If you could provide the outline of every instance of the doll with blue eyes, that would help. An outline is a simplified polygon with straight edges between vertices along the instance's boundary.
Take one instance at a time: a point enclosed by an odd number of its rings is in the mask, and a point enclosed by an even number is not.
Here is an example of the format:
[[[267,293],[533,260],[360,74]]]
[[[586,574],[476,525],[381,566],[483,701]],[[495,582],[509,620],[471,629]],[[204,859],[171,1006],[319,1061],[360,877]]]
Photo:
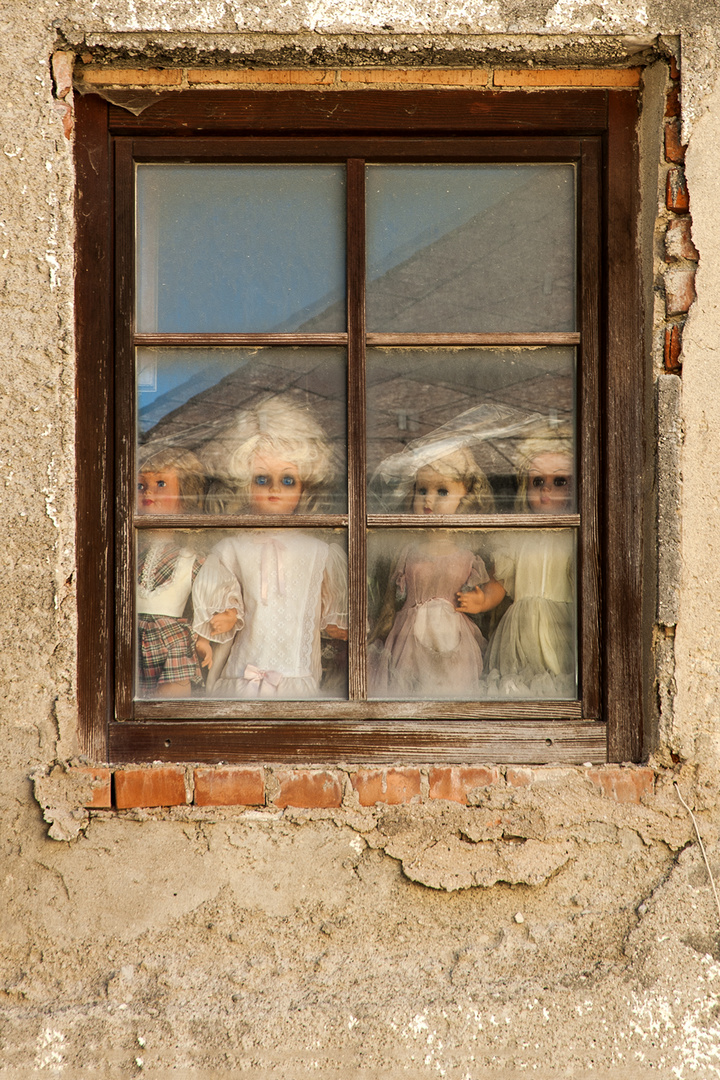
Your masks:
[[[207,640],[194,637],[191,627],[192,620],[190,599],[193,583],[205,556],[180,539],[182,534],[167,530],[142,530],[138,546],[136,603],[138,635],[138,697],[189,697],[193,688],[202,686],[201,667],[210,668],[212,664],[212,648]],[[205,488],[205,473],[200,461],[192,452],[178,447],[147,447],[141,452],[137,488],[138,509],[144,515],[172,515],[201,512]]]
[[[526,697],[574,698],[576,694],[575,661],[575,567],[573,533],[566,529],[530,529],[498,533],[493,547],[494,581],[491,590],[475,590],[457,594],[458,608],[470,614],[496,607],[506,595],[512,600],[491,638],[486,655],[485,689],[489,697]],[[525,441],[518,451],[516,513],[562,515],[574,510],[574,476],[572,440],[550,431]]]
[[[347,641],[347,561],[344,549],[309,532],[292,529],[243,529],[220,541],[212,550],[196,579],[193,591],[196,633],[215,642],[213,668],[206,688],[212,696],[231,699],[266,698],[293,700],[320,697],[322,636]],[[237,512],[276,517],[316,512],[328,497],[335,479],[335,457],[323,431],[306,406],[289,395],[271,398],[252,409],[243,410],[207,451],[214,475],[221,478],[215,496],[230,497]]]

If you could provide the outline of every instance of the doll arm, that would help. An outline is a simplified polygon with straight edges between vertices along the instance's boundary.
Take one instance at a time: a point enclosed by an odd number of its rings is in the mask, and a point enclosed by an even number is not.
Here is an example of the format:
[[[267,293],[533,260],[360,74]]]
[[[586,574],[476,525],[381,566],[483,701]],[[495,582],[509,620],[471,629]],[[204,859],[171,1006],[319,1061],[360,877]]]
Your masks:
[[[457,592],[457,609],[468,614],[478,614],[489,611],[497,607],[506,595],[504,587],[496,580],[490,579],[486,584],[477,586],[469,592]]]
[[[213,661],[213,651],[212,646],[206,638],[198,637],[196,641],[196,650],[201,661],[201,667],[211,670]]]
[[[321,617],[320,628],[325,635],[338,640],[348,640],[348,606],[347,561],[345,553],[337,544],[330,544],[323,579],[321,598]]]
[[[244,624],[244,605],[240,583],[231,566],[233,559],[232,541],[221,541],[209,555],[198,573],[193,586],[194,632],[200,637],[213,641],[222,642],[230,640]]]

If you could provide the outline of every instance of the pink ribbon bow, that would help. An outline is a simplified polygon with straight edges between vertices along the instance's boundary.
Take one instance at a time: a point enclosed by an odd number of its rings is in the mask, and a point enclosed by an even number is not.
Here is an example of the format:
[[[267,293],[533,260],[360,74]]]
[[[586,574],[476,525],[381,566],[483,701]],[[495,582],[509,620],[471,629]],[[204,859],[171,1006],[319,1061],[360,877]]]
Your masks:
[[[252,665],[248,664],[244,670],[243,677],[248,681],[248,689],[255,691],[253,696],[262,697],[274,697],[277,693],[277,688],[283,677],[281,673],[273,670],[262,670]]]

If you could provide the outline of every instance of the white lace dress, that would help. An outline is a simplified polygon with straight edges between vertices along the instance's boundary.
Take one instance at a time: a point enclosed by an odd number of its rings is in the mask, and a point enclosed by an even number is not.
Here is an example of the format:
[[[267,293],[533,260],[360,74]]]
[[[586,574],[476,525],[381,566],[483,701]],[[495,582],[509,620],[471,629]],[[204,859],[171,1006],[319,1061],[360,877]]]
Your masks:
[[[341,547],[300,532],[281,530],[270,532],[249,532],[220,541],[209,554],[193,586],[194,632],[216,643],[232,643],[225,666],[209,692],[214,697],[241,699],[261,697],[294,700],[320,697],[321,657],[321,630],[331,624],[347,629],[347,558]],[[209,624],[213,615],[233,607],[239,612],[236,628],[216,635]]]

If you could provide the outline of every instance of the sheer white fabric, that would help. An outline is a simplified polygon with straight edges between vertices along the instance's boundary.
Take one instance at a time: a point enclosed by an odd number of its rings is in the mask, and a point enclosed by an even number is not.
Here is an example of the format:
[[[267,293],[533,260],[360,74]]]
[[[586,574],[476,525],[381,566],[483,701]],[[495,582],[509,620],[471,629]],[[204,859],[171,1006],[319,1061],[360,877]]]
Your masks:
[[[321,674],[321,630],[330,624],[347,628],[347,558],[339,545],[329,544],[313,536],[286,531],[271,533],[245,533],[221,541],[210,553],[195,582],[193,594],[195,632],[217,643],[231,643],[228,659],[220,675],[213,680],[212,696],[231,698],[273,697],[293,700],[318,697]],[[236,628],[225,633],[214,633],[210,624],[213,615],[231,608],[238,610]]]

